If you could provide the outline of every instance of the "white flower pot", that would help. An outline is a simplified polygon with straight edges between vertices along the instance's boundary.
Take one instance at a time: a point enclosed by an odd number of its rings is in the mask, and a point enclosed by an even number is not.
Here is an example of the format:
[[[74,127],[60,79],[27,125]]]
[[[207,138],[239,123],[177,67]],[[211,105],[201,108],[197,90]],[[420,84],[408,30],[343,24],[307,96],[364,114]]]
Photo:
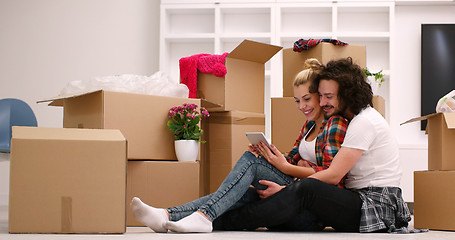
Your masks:
[[[175,151],[178,161],[185,162],[196,161],[198,155],[199,147],[199,142],[196,140],[175,140]]]

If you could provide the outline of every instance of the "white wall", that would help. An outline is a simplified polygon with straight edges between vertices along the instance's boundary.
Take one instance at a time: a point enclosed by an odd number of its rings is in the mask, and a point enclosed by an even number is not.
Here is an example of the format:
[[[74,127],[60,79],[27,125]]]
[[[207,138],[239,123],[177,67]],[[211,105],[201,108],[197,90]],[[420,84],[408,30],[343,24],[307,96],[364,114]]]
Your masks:
[[[159,18],[160,0],[0,0],[0,98],[18,98],[27,102],[35,112],[40,127],[62,127],[62,112],[61,108],[47,106],[47,104],[36,104],[36,101],[57,95],[68,82],[75,80],[85,80],[93,77],[126,74],[150,75],[159,70]],[[9,162],[0,164],[1,182],[9,181],[3,168],[9,168]],[[1,184],[0,189],[0,200],[8,193],[7,184]]]
[[[455,5],[447,6],[396,6],[395,11],[395,27],[392,51],[392,60],[393,68],[392,70],[393,82],[391,82],[391,101],[390,108],[391,114],[390,123],[397,137],[401,147],[400,151],[403,169],[402,187],[404,192],[404,197],[405,201],[413,202],[413,171],[422,170],[426,170],[428,166],[427,137],[420,129],[420,122],[399,126],[399,124],[411,118],[420,116],[420,74],[421,24],[426,23],[455,23]]]

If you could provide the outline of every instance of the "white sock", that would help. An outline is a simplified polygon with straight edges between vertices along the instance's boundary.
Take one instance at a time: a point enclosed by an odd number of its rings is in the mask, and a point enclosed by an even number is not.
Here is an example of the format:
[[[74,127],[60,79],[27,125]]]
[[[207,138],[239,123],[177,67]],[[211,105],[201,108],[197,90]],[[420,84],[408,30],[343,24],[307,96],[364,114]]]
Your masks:
[[[138,197],[134,197],[130,204],[132,211],[134,217],[139,221],[154,231],[158,233],[163,233],[168,232],[164,225],[169,219],[165,209],[160,208],[156,208],[149,206],[141,201]]]
[[[201,233],[212,232],[212,222],[198,212],[196,212],[176,222],[174,222],[168,221],[165,225],[166,228],[174,232],[188,233],[190,232],[197,233]]]

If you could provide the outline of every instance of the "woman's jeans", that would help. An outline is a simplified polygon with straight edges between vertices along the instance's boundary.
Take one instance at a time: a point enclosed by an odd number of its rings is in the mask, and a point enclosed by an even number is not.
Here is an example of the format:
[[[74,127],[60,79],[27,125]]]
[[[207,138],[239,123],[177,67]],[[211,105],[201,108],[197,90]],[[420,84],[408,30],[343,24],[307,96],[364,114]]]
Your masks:
[[[180,206],[168,208],[169,215],[171,221],[177,221],[189,215],[198,210],[206,215],[212,221],[228,210],[237,208],[250,202],[259,200],[258,195],[249,188],[251,184],[257,189],[265,189],[266,187],[258,183],[259,180],[267,180],[272,181],[280,185],[286,185],[293,182],[293,177],[286,175],[280,171],[263,158],[257,158],[253,153],[246,151],[241,157],[224,180],[216,192],[210,194]]]
[[[312,178],[305,178],[297,181],[271,196],[265,199],[253,202],[242,207],[227,212],[214,221],[214,229],[225,230],[230,230],[253,229],[260,227],[273,226],[279,226],[285,223],[289,223],[299,215],[308,212],[325,225],[333,227],[336,231],[355,232],[359,232],[360,219],[362,202],[359,196],[356,192],[334,186]]]

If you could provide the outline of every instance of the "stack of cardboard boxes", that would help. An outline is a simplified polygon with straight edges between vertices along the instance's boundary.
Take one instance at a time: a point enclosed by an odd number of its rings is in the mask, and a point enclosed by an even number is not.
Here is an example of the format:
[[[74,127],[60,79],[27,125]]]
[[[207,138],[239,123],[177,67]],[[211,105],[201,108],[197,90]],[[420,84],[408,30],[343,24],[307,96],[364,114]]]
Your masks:
[[[439,230],[455,230],[455,223],[454,219],[455,213],[455,208],[453,203],[455,202],[455,186],[451,184],[455,181],[455,160],[454,162],[455,150],[454,146],[455,138],[455,113],[436,113],[409,120],[402,124],[424,120],[428,120],[426,132],[428,135],[428,171],[418,171],[414,172],[414,227],[419,228]]]
[[[283,48],[253,41],[245,40],[227,55],[225,63],[227,70],[226,76],[220,79],[211,74],[198,73],[198,96],[208,102],[213,103],[218,106],[208,107],[210,116],[205,127],[207,140],[207,164],[203,168],[208,180],[205,189],[207,194],[215,191],[247,148],[249,143],[244,132],[265,132],[264,98],[265,84],[265,63]]]

